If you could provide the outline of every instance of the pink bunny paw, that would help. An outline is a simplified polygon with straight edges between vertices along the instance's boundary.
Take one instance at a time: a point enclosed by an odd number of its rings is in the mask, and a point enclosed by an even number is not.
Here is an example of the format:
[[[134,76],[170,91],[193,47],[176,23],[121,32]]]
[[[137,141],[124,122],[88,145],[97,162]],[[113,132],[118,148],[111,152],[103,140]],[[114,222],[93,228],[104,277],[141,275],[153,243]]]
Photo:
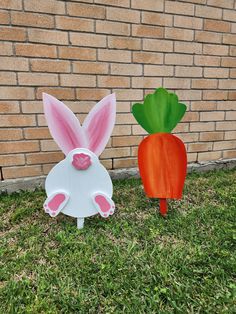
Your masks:
[[[94,204],[100,214],[103,218],[107,218],[108,216],[113,214],[115,210],[115,206],[113,201],[110,197],[105,194],[101,193],[94,193],[92,197]]]
[[[46,213],[47,213],[52,217],[56,217],[65,206],[69,199],[69,195],[68,195],[64,192],[57,192],[52,194],[45,200],[45,201],[43,206]]]

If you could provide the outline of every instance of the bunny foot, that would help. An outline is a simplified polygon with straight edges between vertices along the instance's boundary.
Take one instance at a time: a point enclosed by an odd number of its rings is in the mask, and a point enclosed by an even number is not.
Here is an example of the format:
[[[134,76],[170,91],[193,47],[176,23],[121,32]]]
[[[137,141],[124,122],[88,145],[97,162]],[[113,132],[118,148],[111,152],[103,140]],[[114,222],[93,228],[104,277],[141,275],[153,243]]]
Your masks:
[[[100,214],[103,218],[107,218],[108,216],[113,214],[115,210],[115,206],[113,200],[108,196],[107,195],[100,192],[98,193],[96,193],[92,195],[93,202],[96,208]]]
[[[69,195],[68,195],[64,192],[57,192],[52,194],[45,200],[45,201],[43,206],[46,213],[47,213],[52,217],[56,217],[59,213],[64,207],[68,201],[69,199]]]

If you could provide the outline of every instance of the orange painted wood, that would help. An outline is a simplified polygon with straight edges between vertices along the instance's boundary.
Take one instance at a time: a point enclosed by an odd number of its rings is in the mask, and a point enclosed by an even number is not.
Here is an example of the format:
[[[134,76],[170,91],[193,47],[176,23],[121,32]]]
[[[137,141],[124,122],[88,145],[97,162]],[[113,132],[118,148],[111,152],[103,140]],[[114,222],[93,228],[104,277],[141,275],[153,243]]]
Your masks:
[[[169,133],[156,133],[148,136],[140,143],[138,151],[138,163],[141,177],[146,195],[151,198],[158,198],[163,199],[168,198],[181,199],[187,168],[187,159],[185,146],[179,138]]]

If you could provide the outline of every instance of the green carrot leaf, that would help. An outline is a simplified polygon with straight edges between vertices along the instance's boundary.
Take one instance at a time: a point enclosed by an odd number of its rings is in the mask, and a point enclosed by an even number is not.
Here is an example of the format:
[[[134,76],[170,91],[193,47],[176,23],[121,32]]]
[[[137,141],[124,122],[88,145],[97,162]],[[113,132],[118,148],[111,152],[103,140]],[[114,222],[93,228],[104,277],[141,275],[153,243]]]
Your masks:
[[[143,104],[137,103],[132,106],[132,112],[135,118],[140,125],[150,134],[156,133],[160,132],[169,133],[173,130],[180,121],[184,115],[186,110],[186,104],[179,103],[177,95],[173,93],[169,93],[166,89],[162,88],[158,88],[153,94],[148,94],[145,98]]]

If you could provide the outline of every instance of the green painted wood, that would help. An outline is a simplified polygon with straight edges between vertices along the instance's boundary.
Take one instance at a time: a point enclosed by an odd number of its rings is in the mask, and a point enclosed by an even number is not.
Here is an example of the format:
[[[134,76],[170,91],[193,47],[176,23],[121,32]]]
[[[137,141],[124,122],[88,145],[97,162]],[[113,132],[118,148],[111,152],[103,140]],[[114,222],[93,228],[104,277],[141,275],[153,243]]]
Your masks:
[[[166,133],[170,133],[176,126],[180,121],[184,115],[186,111],[186,105],[182,103],[179,103],[177,95],[174,93],[169,93],[166,89],[162,88],[158,88],[153,94],[148,94],[145,98],[143,104],[139,103],[135,103],[132,107],[132,112],[135,118],[140,125],[150,134],[163,132]]]

